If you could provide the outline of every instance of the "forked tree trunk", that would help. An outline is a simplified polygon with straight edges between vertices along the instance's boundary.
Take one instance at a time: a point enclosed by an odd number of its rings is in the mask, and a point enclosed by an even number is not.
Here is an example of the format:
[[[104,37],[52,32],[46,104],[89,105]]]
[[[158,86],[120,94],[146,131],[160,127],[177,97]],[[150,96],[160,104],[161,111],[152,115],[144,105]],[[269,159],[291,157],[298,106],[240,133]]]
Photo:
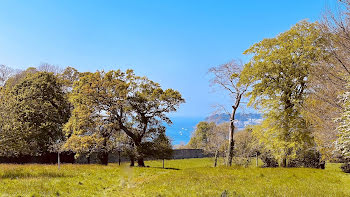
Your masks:
[[[216,149],[214,163],[214,167],[218,166],[217,165],[217,162],[219,151],[217,150]]]

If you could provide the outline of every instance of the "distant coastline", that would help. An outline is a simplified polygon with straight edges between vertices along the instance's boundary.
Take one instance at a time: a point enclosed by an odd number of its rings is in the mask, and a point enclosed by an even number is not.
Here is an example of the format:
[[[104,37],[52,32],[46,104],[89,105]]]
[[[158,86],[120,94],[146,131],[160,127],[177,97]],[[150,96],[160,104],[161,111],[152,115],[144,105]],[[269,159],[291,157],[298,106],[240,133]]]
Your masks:
[[[172,141],[172,145],[187,144],[191,137],[192,132],[195,130],[195,126],[201,121],[205,121],[214,122],[218,124],[229,121],[230,115],[223,113],[221,114],[215,114],[208,117],[171,117],[173,124],[169,126],[169,125],[166,126],[167,130],[166,132]],[[242,129],[248,125],[255,125],[261,123],[262,119],[262,115],[257,113],[250,113],[246,114],[242,113],[236,113],[236,125],[238,129]]]

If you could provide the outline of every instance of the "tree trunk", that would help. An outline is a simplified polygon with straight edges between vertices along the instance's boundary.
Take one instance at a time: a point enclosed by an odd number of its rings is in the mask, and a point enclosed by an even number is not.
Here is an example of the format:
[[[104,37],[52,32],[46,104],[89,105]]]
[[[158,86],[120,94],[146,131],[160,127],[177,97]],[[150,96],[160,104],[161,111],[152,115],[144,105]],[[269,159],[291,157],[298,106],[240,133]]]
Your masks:
[[[134,156],[130,156],[130,165],[132,168],[135,164],[135,160]]]
[[[120,167],[121,164],[121,151],[118,151],[118,163]]]
[[[89,165],[90,163],[90,154],[87,158],[87,161]]]
[[[107,165],[108,165],[108,152],[99,152],[98,155],[98,157],[100,164]]]
[[[282,167],[287,167],[287,158],[283,158],[282,163]]]
[[[60,152],[58,152],[58,170],[60,170]]]
[[[139,157],[137,160],[138,164],[138,167],[145,167],[144,161],[143,157]]]
[[[234,131],[235,129],[234,122],[236,110],[236,109],[233,105],[232,109],[233,108],[230,120],[229,137],[229,144],[227,158],[227,164],[228,166],[232,166],[232,161],[234,153]]]
[[[217,150],[216,149],[214,163],[214,167],[218,166],[217,165],[217,162],[219,151]]]

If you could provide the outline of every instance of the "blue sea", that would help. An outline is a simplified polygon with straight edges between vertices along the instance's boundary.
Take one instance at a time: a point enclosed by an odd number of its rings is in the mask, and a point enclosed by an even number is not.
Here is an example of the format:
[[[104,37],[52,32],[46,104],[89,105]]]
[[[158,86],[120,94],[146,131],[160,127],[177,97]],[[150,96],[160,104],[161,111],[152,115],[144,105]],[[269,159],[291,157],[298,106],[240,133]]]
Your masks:
[[[173,123],[172,125],[168,126],[167,124],[167,128],[166,132],[167,136],[171,139],[173,145],[186,144],[188,143],[191,137],[192,132],[195,130],[195,126],[201,121],[204,121],[205,118],[195,117],[172,117],[171,119]]]

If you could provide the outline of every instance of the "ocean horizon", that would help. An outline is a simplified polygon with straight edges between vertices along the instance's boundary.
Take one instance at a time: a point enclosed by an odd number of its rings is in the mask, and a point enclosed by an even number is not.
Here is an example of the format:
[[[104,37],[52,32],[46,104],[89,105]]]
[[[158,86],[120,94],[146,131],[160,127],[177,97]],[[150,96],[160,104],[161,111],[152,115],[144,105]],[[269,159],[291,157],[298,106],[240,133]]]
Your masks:
[[[167,136],[171,139],[172,145],[187,144],[189,141],[191,137],[192,132],[195,130],[195,126],[201,121],[205,121],[205,117],[172,117],[170,118],[173,123],[172,125],[166,125],[166,132]]]

